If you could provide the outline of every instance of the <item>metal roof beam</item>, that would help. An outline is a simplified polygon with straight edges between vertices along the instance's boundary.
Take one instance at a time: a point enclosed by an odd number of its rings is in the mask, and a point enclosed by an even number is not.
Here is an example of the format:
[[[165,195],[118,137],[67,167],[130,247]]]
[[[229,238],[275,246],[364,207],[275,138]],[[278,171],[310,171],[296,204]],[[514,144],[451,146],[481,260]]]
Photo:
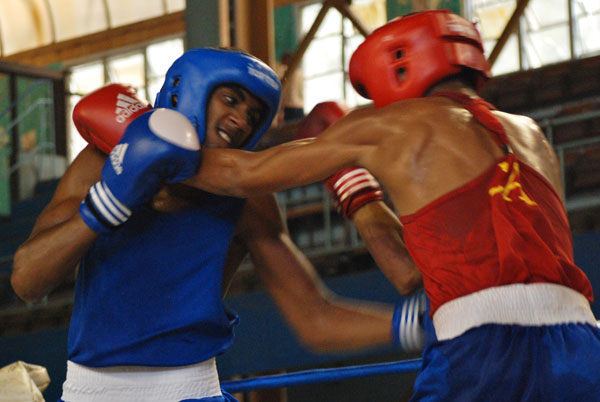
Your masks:
[[[518,26],[520,17],[522,16],[530,0],[519,0],[513,13],[499,38],[496,43],[488,59],[491,68],[493,66],[508,40],[510,36]]]

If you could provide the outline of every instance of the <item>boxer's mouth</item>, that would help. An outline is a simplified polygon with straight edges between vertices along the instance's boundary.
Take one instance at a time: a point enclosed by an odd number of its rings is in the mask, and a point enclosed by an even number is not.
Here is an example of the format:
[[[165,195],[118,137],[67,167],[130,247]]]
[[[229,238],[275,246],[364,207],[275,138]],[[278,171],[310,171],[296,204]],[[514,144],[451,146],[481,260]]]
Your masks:
[[[227,144],[231,145],[232,141],[231,137],[230,136],[226,131],[221,129],[217,129],[217,132],[220,138],[224,140]]]

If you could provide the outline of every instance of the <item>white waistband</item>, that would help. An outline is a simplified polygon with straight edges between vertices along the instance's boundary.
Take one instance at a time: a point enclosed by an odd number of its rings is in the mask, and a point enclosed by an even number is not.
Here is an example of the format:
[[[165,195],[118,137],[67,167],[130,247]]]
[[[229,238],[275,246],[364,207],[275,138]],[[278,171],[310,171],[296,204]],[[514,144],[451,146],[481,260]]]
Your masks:
[[[66,402],[143,402],[178,402],[182,400],[222,395],[216,367],[215,359],[213,358],[204,362],[188,366],[170,367],[120,366],[99,368],[87,367],[68,361],[66,380],[63,386],[63,394],[62,399]]]
[[[514,284],[490,288],[455,299],[440,306],[433,316],[433,321],[438,340],[445,340],[454,338],[475,327],[492,323],[497,324],[535,326],[571,323],[588,323],[592,325],[597,325],[588,301],[582,294],[562,285],[546,283],[536,283],[532,284]]]

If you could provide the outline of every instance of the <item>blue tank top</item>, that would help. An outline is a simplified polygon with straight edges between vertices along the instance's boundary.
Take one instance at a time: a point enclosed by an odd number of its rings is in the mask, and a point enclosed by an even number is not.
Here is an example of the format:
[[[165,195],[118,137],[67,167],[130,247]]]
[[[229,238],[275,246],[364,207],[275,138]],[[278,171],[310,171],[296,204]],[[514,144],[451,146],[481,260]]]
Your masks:
[[[68,353],[70,360],[86,366],[99,367],[118,365],[178,366],[201,362],[222,352],[231,345],[233,338],[233,326],[237,321],[237,315],[227,312],[222,302],[222,279],[224,263],[236,224],[244,204],[244,200],[205,193],[195,207],[172,213],[159,212],[146,207],[133,214],[129,221],[111,235],[99,237],[81,261],[75,288],[75,300],[69,332]]]

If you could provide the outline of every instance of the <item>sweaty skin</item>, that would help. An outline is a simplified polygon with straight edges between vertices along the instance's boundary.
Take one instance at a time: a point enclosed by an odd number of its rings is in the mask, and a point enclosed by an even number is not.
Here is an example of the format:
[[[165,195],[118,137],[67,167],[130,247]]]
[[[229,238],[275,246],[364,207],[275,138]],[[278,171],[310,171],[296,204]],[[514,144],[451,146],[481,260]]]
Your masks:
[[[198,173],[184,183],[210,192],[245,197],[281,190],[322,180],[344,166],[357,165],[367,168],[382,184],[388,193],[399,216],[410,214],[479,175],[503,155],[492,134],[474,120],[470,113],[453,100],[439,97],[428,97],[399,101],[382,108],[366,108],[353,111],[331,126],[315,139],[297,140],[254,153],[237,150],[206,150]],[[493,111],[505,128],[514,153],[523,161],[543,175],[562,196],[562,188],[558,160],[551,146],[535,122],[527,117]],[[475,92],[458,81],[451,81],[435,86],[431,93],[446,91],[462,92],[472,97],[478,97]]]

